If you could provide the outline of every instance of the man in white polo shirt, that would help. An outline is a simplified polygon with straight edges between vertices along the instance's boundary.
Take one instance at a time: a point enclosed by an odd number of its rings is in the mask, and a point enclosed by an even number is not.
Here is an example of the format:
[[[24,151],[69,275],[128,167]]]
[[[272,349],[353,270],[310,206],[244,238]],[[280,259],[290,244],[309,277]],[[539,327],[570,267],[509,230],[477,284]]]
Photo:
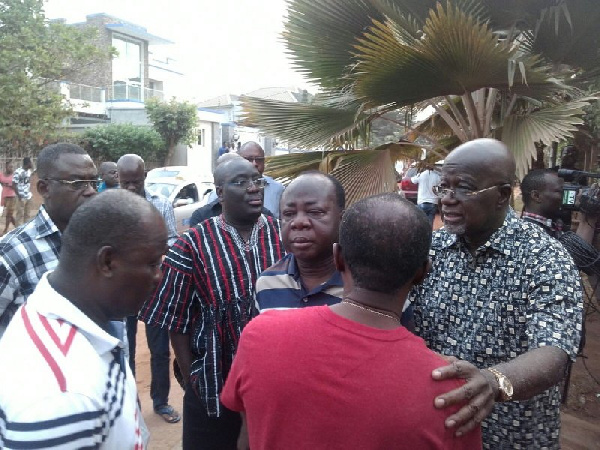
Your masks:
[[[164,220],[156,208],[144,199],[124,190],[111,190],[93,198],[74,213],[63,235],[61,257],[56,269],[43,277],[26,303],[18,309],[0,342],[0,359],[3,369],[0,374],[0,448],[74,448],[141,449],[145,447],[143,422],[138,405],[135,381],[124,356],[123,318],[137,312],[160,278],[160,263],[167,244],[167,233]]]

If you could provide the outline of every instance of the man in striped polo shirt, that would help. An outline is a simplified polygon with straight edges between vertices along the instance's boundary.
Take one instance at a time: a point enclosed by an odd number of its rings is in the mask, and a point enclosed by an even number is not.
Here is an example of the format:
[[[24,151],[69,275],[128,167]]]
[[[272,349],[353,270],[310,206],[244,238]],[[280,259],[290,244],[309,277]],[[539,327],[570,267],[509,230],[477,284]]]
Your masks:
[[[90,200],[73,214],[63,235],[61,257],[56,270],[44,275],[26,303],[20,307],[0,341],[0,357],[4,370],[0,371],[0,448],[72,448],[143,449],[145,445],[144,426],[138,404],[135,380],[125,359],[122,322],[114,322],[136,312],[160,279],[160,263],[167,244],[167,231],[161,215],[148,201],[123,190],[112,190]]]
[[[303,174],[290,183],[282,195],[281,210],[282,239],[288,254],[282,259],[262,273],[256,284],[257,305],[260,312],[270,309],[285,309],[312,306],[331,305],[340,302],[343,291],[343,285],[340,273],[336,270],[333,258],[333,244],[338,241],[338,231],[345,204],[345,194],[342,185],[333,176],[316,171]]]
[[[162,266],[162,279],[152,298],[148,300],[140,312],[139,318],[148,324],[168,329],[185,386],[183,413],[183,449],[235,449],[241,422],[240,415],[224,407],[220,401],[220,393],[230,369],[241,331],[255,313],[255,282],[261,272],[281,258],[284,252],[276,219],[262,215],[264,179],[251,163],[241,158],[235,158],[218,166],[214,173],[217,194],[222,205],[222,214],[204,221],[184,233],[169,250]]]

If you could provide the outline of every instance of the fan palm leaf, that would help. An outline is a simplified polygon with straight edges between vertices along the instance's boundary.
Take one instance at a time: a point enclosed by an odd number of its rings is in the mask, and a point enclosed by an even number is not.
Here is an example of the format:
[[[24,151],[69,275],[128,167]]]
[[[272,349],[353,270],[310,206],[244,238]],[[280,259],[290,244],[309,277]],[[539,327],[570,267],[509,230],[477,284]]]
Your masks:
[[[520,178],[524,177],[531,165],[532,158],[536,157],[536,151],[534,143],[541,142],[548,145],[552,142],[572,137],[578,126],[582,124],[583,120],[580,116],[584,115],[584,107],[588,106],[590,101],[596,98],[583,98],[571,102],[550,106],[527,114],[513,114],[505,118],[501,132],[501,139],[514,154],[517,165],[517,174]]]

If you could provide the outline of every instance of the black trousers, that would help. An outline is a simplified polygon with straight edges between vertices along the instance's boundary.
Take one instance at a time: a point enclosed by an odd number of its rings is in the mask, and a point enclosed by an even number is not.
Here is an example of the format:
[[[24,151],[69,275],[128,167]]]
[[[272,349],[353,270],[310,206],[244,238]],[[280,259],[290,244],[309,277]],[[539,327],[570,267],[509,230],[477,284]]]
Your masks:
[[[151,383],[150,394],[153,402],[153,406],[155,410],[161,406],[168,404],[168,398],[170,390],[170,368],[169,364],[170,356],[169,337],[168,330],[147,325],[146,328],[146,336],[147,342],[150,352],[151,378]],[[131,369],[135,377],[135,354],[137,330],[137,316],[129,316],[127,319],[127,335],[129,343],[129,363]]]
[[[234,412],[222,406],[222,414],[219,418],[208,417],[205,408],[201,403],[195,393],[190,387],[186,387],[183,406],[183,450],[236,450],[236,446],[241,426],[241,417],[238,412]]]

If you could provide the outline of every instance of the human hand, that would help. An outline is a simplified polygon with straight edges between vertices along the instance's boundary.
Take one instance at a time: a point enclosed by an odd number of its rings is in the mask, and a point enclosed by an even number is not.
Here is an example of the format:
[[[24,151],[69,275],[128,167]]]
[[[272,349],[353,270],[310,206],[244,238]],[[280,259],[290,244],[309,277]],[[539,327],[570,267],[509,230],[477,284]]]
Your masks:
[[[465,384],[459,388],[436,397],[434,403],[436,408],[445,408],[452,405],[468,403],[457,412],[446,419],[445,424],[447,428],[457,428],[455,435],[460,436],[479,426],[482,421],[489,415],[493,408],[498,391],[498,387],[494,376],[490,372],[479,369],[469,362],[451,357],[444,357],[448,360],[455,359],[449,365],[438,368],[432,372],[432,376],[435,380],[460,379],[466,380]]]

